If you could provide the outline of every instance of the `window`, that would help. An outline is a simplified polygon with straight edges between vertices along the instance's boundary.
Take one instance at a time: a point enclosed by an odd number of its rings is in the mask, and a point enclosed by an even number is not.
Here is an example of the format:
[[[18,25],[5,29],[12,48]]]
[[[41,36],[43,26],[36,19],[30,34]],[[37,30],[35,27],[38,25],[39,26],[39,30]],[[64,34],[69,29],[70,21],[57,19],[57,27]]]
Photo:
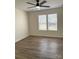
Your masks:
[[[46,21],[46,15],[40,15],[39,18],[39,30],[47,30]]]
[[[48,17],[48,30],[57,30],[57,14],[49,14]]]
[[[55,31],[57,31],[57,14],[50,14],[46,15],[39,15],[38,19],[39,17],[39,30],[47,30],[52,31],[50,30]]]

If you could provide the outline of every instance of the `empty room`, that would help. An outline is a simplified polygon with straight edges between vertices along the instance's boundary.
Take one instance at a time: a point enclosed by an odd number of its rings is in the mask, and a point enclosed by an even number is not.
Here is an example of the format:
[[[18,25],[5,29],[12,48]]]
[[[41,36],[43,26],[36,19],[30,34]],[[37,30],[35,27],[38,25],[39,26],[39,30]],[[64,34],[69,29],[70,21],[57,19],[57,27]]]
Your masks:
[[[63,0],[15,0],[15,58],[18,59],[63,59]]]

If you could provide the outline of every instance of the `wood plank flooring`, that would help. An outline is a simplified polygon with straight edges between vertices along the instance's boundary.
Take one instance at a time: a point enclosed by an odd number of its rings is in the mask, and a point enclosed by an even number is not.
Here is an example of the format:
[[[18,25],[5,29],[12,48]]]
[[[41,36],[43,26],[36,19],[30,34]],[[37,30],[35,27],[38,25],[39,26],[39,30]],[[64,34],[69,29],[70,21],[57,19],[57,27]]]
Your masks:
[[[63,38],[53,38],[43,37],[31,36],[29,37],[24,39],[16,43],[15,51],[17,52],[15,52],[16,58],[17,59],[63,59]]]

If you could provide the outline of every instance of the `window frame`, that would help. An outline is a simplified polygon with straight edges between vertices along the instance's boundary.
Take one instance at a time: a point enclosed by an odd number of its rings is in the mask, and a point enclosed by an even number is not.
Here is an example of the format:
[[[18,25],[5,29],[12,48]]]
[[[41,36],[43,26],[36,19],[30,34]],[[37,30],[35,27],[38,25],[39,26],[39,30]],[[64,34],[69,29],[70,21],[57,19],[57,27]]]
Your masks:
[[[57,30],[48,30],[48,22],[47,23],[47,30],[50,31],[58,31],[58,14],[56,13],[50,13],[52,14],[56,14],[57,16],[57,23],[56,21],[57,26]],[[47,14],[47,18],[48,16],[49,15],[51,14]],[[48,21],[48,17],[47,20]]]
[[[37,23],[37,27],[39,31],[47,31],[47,15],[45,14],[41,14],[37,16],[37,20],[38,18]],[[42,15],[46,15],[46,30],[39,30],[39,16]]]
[[[57,16],[57,30],[48,30],[48,15],[50,14],[41,14],[36,17],[38,18],[37,25],[38,31],[58,31],[58,14],[56,13],[49,13],[52,14],[56,14]],[[39,16],[42,15],[46,15],[46,25],[47,29],[45,30],[39,30]]]

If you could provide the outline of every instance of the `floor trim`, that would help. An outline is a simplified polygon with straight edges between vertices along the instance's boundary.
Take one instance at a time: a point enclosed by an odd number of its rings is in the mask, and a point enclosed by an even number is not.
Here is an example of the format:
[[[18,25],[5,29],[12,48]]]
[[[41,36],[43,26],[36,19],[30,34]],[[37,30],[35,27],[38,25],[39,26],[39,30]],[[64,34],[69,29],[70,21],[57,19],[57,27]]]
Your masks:
[[[18,41],[17,41],[14,43],[18,43],[18,42],[23,40],[31,36],[29,34],[28,36],[23,38]]]
[[[56,38],[60,39],[64,37],[55,37],[43,36],[33,35],[29,35],[32,36],[43,37],[52,38]]]

